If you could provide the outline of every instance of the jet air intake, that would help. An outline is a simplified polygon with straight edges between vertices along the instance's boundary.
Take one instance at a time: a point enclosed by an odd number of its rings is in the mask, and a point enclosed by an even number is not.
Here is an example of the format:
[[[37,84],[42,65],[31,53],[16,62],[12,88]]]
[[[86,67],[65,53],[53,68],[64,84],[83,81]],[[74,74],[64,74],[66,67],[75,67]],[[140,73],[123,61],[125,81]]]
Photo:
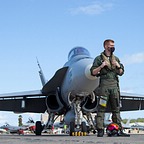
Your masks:
[[[53,92],[49,93],[49,94],[46,99],[46,104],[48,112],[49,113],[57,113],[58,114],[62,112],[64,107],[64,106],[61,101],[60,98],[58,91]]]
[[[96,111],[97,107],[97,98],[95,94],[93,92],[91,95],[87,96],[87,97],[83,104],[82,105],[82,110],[85,112],[89,112],[87,113],[91,112],[91,113]]]

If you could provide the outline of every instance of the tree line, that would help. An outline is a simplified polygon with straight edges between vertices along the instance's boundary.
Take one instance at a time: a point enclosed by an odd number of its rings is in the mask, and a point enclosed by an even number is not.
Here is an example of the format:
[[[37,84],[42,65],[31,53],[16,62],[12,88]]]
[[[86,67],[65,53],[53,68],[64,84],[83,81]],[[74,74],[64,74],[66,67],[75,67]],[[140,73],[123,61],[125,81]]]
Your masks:
[[[144,118],[138,118],[136,119],[132,119],[131,118],[130,123],[140,122],[144,122]],[[125,123],[129,120],[127,119],[123,119],[122,122]]]

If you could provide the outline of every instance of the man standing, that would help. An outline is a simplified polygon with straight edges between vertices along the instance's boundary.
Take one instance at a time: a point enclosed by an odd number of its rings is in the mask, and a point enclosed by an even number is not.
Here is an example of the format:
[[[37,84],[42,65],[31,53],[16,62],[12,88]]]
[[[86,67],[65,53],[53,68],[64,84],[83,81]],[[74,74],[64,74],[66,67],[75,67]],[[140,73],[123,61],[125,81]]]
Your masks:
[[[130,136],[130,135],[123,133],[122,129],[120,113],[120,100],[119,83],[118,76],[122,76],[124,73],[124,67],[120,62],[119,58],[114,55],[113,53],[115,50],[114,44],[114,40],[108,39],[103,42],[104,50],[100,55],[96,57],[91,68],[91,73],[93,76],[97,76],[100,77],[100,82],[98,88],[96,89],[96,93],[99,97],[98,109],[97,114],[96,121],[97,135],[98,137],[102,137],[104,134],[104,116],[105,110],[107,106],[108,102],[110,103],[112,115],[112,121],[117,124],[118,124],[120,128],[120,132],[119,135],[126,136]]]

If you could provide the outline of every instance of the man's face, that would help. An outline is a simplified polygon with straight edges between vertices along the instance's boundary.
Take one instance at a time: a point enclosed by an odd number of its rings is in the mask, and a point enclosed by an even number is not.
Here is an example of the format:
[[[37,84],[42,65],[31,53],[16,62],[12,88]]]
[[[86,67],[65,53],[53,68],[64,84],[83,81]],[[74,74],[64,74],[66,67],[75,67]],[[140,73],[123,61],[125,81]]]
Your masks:
[[[108,42],[105,46],[105,50],[111,53],[113,53],[115,50],[114,43],[112,42]]]

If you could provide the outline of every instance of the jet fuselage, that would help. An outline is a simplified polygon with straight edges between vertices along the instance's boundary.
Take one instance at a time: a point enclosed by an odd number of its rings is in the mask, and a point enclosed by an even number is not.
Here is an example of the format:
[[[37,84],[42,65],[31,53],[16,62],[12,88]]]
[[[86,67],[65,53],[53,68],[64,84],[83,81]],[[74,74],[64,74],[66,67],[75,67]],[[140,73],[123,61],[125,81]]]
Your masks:
[[[91,76],[90,69],[91,65],[92,67],[93,60],[90,56],[84,55],[77,55],[67,62],[64,66],[68,66],[68,69],[62,85],[61,88],[61,93],[63,97],[65,102],[68,103],[69,101],[69,95],[76,96],[87,96],[89,95],[95,90],[99,83],[99,79],[97,77]]]

